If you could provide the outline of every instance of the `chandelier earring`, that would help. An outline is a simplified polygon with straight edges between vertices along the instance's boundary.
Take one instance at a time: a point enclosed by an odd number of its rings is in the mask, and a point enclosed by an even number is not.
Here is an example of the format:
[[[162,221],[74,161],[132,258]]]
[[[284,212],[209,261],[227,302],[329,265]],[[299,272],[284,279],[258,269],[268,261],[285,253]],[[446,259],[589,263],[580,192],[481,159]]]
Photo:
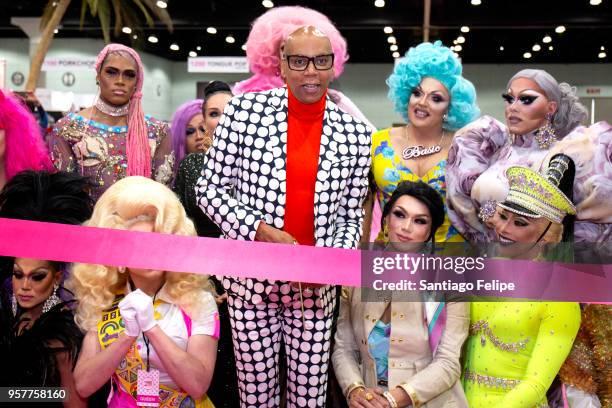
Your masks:
[[[557,136],[555,130],[552,125],[553,114],[547,113],[545,117],[546,119],[546,123],[536,131],[535,139],[540,149],[547,149],[557,140]]]
[[[14,317],[15,316],[17,315],[18,304],[15,296],[13,293],[11,300],[11,309]]]
[[[52,309],[55,306],[61,302],[61,299],[57,296],[57,292],[59,287],[59,283],[55,283],[54,286],[54,290],[51,296],[45,300],[45,301],[42,308],[42,312],[45,313]]]

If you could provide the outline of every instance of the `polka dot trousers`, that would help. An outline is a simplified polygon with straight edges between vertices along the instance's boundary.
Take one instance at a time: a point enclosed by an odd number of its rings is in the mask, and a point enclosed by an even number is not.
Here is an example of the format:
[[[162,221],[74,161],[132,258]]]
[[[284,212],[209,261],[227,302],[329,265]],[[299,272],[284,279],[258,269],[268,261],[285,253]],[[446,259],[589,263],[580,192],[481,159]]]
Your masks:
[[[299,291],[296,284],[285,282],[277,282],[262,303],[252,304],[228,290],[228,303],[238,378],[239,393],[242,407],[278,407],[280,403],[280,395],[278,363],[282,335],[284,341],[287,360],[287,407],[325,407],[333,314],[336,298],[336,287],[330,286],[313,289],[303,288],[302,296],[304,313],[302,319],[302,308]],[[231,283],[224,282],[224,286],[231,287]]]

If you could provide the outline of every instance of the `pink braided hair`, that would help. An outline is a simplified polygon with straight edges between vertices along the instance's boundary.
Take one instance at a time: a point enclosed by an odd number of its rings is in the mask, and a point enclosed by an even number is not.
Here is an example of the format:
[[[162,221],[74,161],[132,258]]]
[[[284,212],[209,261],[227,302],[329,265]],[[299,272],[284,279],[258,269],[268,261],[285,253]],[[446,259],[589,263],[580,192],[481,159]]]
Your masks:
[[[133,49],[121,44],[112,43],[105,46],[103,50],[98,54],[95,66],[96,71],[99,73],[103,64],[109,53],[120,51],[128,53],[134,60],[137,66],[137,79],[134,92],[130,98],[127,121],[128,125],[126,150],[128,163],[127,174],[129,176],[137,175],[147,177],[151,177],[151,154],[148,140],[147,129],[141,102],[142,98],[143,74],[143,66],[140,58],[137,52]]]

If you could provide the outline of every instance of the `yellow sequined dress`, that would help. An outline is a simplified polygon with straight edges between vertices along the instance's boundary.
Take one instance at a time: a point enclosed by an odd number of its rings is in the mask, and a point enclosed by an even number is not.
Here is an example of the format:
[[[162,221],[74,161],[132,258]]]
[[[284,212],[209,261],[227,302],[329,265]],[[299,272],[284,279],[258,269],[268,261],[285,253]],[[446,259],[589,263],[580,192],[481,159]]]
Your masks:
[[[571,349],[580,325],[580,308],[578,303],[562,302],[474,302],[471,306],[471,320],[470,331],[465,350],[466,354],[462,376],[462,380],[467,399],[471,408],[530,408],[547,406],[546,393]]]

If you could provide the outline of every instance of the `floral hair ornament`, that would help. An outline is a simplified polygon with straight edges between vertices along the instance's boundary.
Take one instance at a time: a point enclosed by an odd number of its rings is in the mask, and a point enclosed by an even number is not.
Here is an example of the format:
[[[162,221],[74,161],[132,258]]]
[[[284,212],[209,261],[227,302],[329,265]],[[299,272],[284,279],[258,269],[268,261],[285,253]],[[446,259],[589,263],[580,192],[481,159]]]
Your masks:
[[[558,187],[559,182],[569,167],[568,162],[572,159],[563,155],[558,155],[550,162],[545,174],[541,174],[529,168],[520,166],[513,166],[507,169],[506,176],[509,182],[510,189],[505,201],[498,204],[502,208],[517,214],[532,218],[546,217],[551,222],[561,224],[566,215],[576,215],[576,209],[572,202]]]

